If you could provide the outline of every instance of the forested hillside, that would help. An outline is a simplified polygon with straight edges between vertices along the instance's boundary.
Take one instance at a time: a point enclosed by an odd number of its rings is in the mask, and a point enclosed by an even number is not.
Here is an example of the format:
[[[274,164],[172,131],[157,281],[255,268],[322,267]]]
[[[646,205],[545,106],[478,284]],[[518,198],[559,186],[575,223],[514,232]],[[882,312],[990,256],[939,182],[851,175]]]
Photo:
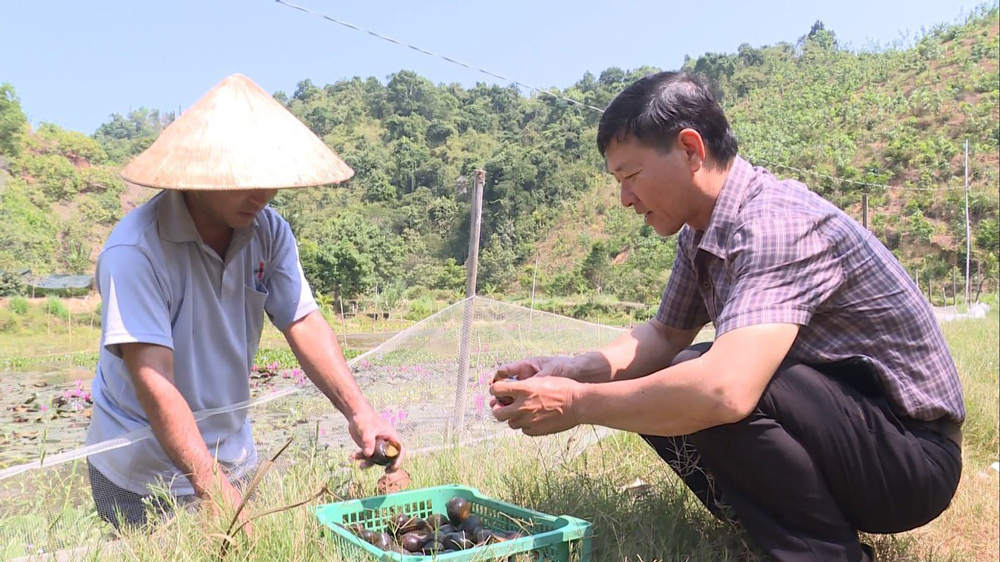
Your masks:
[[[290,222],[300,241],[303,265],[316,291],[352,298],[374,290],[401,296],[408,287],[457,292],[463,288],[471,175],[478,166],[486,169],[479,281],[480,293],[522,294],[530,289],[537,259],[537,284],[548,295],[605,293],[629,302],[655,303],[673,258],[673,241],[661,239],[617,203],[616,187],[605,171],[594,141],[600,113],[550,96],[524,96],[515,86],[436,84],[407,69],[382,80],[360,77],[320,86],[305,78],[292,93],[274,94],[357,171],[353,180],[337,188],[282,191],[273,203]],[[992,278],[996,275],[998,183],[998,9],[982,6],[963,22],[936,26],[911,44],[852,50],[839,46],[835,33],[818,22],[796,42],[757,47],[742,45],[736,53],[690,57],[683,66],[714,81],[746,157],[782,176],[797,177],[860,220],[861,193],[870,194],[872,228],[908,267],[943,280],[965,261],[963,143],[969,139],[973,256]],[[174,116],[144,109],[113,117],[90,136],[46,123],[31,131],[12,84],[3,84],[0,97],[0,271],[87,273],[111,225],[152,192],[127,190],[116,174],[128,159],[148,146]],[[627,71],[616,68],[585,76],[560,94],[602,108],[627,84],[656,68],[646,67]],[[843,180],[893,186],[889,190]]]

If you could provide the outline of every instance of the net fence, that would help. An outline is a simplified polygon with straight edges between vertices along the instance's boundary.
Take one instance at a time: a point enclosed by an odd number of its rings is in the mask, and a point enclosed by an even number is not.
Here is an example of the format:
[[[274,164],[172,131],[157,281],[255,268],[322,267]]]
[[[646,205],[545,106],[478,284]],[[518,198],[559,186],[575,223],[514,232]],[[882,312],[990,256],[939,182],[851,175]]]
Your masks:
[[[349,361],[354,376],[368,401],[399,432],[412,456],[417,457],[459,445],[477,447],[503,440],[520,440],[528,454],[559,457],[604,435],[592,428],[540,439],[526,438],[497,422],[490,412],[488,388],[493,370],[503,363],[533,355],[572,355],[606,345],[622,334],[622,329],[575,320],[477,296],[453,305],[399,333],[377,347]],[[88,459],[123,450],[139,454],[155,438],[148,427],[106,442],[83,447],[90,406],[89,383],[57,378],[32,390],[28,399],[7,400],[0,416],[0,560],[78,549],[113,537],[113,529],[99,517],[91,487],[111,485],[88,474]],[[355,447],[348,433],[346,420],[308,380],[287,350],[250,369],[251,399],[244,403],[194,414],[200,425],[217,415],[249,415],[259,457],[272,453],[290,440],[295,443],[276,470],[314,458],[318,446],[323,458],[345,467]],[[250,459],[241,466],[230,466],[232,479],[248,480],[259,465]],[[155,506],[137,496],[129,499],[141,513]],[[0,378],[0,391],[14,387]],[[121,491],[97,489],[97,496]]]

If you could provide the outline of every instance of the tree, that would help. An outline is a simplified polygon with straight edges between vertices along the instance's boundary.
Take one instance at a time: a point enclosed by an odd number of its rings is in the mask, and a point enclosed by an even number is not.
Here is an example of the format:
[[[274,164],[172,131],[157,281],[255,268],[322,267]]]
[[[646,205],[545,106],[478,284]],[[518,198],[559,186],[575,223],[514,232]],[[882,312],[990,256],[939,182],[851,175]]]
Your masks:
[[[117,163],[123,163],[132,157],[140,153],[151,145],[162,131],[174,121],[174,114],[170,112],[161,115],[158,110],[142,107],[129,113],[127,117],[117,113],[113,113],[109,121],[99,126],[93,137],[102,147],[111,161]]]
[[[832,53],[836,51],[838,47],[838,43],[834,32],[826,29],[822,21],[817,20],[811,28],[808,34],[800,39],[804,55],[809,58],[824,54]]]
[[[991,288],[996,291],[998,287],[998,261],[996,253],[989,252],[982,261],[978,262],[980,269],[980,277],[974,301],[978,302],[985,282],[989,283]]]
[[[19,99],[12,85],[3,82],[0,86],[0,154],[15,156],[19,154],[21,141],[28,128],[27,118],[21,108]]]
[[[303,269],[312,287],[325,292],[333,292],[349,299],[365,292],[377,284],[384,286],[386,282],[394,278],[403,258],[402,240],[397,236],[386,232],[358,214],[349,211],[340,216],[310,227],[303,235],[300,252]]]
[[[977,248],[987,252],[996,252],[1000,246],[1000,222],[995,218],[989,218],[981,220],[976,228],[975,239],[975,244]]]
[[[593,244],[589,253],[582,266],[582,276],[601,293],[604,282],[604,278],[608,270],[609,265],[607,248],[605,242],[599,241]]]
[[[323,95],[322,90],[315,86],[310,79],[306,79],[297,83],[297,88],[293,95],[293,99],[299,100],[305,104],[308,104],[319,99]]]
[[[387,175],[379,170],[375,170],[362,180],[364,190],[362,200],[368,202],[387,202],[396,199],[396,188],[391,184]]]

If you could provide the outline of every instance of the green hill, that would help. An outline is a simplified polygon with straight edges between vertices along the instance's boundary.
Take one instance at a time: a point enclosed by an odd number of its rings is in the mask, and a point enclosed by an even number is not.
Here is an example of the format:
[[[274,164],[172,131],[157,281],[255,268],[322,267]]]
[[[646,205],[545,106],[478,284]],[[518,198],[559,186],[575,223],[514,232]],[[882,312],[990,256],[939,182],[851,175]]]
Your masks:
[[[468,231],[469,183],[475,168],[486,168],[479,290],[486,293],[526,294],[534,279],[547,295],[602,293],[636,303],[655,304],[673,257],[673,241],[663,240],[617,203],[617,191],[594,146],[599,113],[551,96],[524,97],[514,86],[435,84],[410,71],[400,71],[385,80],[355,78],[320,87],[304,79],[293,93],[274,95],[352,165],[357,175],[342,188],[282,191],[273,203],[291,223],[300,241],[303,265],[316,290],[352,297],[377,289],[398,296],[409,286],[449,292],[462,290]],[[910,45],[888,45],[858,51],[840,47],[835,34],[818,23],[797,41],[689,58],[683,67],[707,76],[716,84],[745,156],[782,176],[797,177],[859,219],[861,195],[868,190],[872,228],[905,265],[943,282],[965,258],[963,142],[969,139],[973,259],[983,264],[995,288],[998,190],[998,12],[996,4],[979,8],[964,21],[936,26]],[[91,272],[96,252],[114,222],[151,192],[129,192],[115,174],[126,161],[150,144],[174,116],[145,110],[114,116],[90,136],[46,124],[30,131],[12,85],[2,85],[0,101],[0,270],[70,273]],[[602,108],[627,84],[656,68],[646,67],[628,71],[612,67],[595,76],[589,73],[560,94]],[[850,181],[893,186],[888,190]]]

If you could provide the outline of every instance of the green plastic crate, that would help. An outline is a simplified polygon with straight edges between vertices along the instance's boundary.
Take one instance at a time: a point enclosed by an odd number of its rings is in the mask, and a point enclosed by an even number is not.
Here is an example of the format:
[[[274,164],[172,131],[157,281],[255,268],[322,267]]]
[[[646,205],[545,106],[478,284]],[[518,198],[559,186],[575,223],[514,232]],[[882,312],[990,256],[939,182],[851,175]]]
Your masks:
[[[314,509],[315,514],[345,559],[353,561],[446,562],[503,560],[509,556],[511,560],[529,560],[541,562],[590,562],[592,525],[584,520],[568,516],[554,516],[531,510],[484,496],[476,489],[464,486],[449,485],[407,491],[386,495],[321,505]],[[531,535],[501,543],[477,547],[452,553],[432,555],[402,554],[383,551],[355,536],[343,527],[358,523],[371,530],[384,530],[388,517],[400,511],[415,516],[425,518],[432,513],[446,514],[446,501],[457,496],[470,501],[472,513],[478,515],[485,526],[509,531],[518,530]]]

